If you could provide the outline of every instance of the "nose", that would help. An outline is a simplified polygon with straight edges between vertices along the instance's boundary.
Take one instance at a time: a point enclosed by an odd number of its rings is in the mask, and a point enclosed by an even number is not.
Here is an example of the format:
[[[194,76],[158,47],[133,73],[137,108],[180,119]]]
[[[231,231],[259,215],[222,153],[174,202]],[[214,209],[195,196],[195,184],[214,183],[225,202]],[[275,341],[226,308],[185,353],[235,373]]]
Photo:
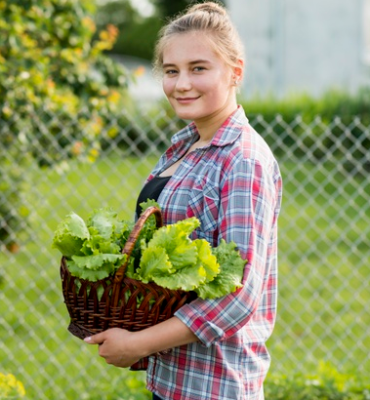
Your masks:
[[[186,91],[190,90],[192,86],[191,84],[191,80],[188,74],[184,72],[180,73],[179,74],[176,81],[176,89],[179,91]]]

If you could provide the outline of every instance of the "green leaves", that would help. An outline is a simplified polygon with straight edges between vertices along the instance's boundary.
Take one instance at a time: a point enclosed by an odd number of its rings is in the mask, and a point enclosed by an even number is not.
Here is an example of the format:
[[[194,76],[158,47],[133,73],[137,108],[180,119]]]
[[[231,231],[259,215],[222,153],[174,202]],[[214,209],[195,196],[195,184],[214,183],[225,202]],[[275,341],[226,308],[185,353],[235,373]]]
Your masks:
[[[64,256],[69,257],[82,254],[81,250],[83,245],[84,240],[90,238],[90,234],[88,229],[83,219],[76,214],[72,212],[59,224],[54,237],[52,247],[59,249]]]
[[[168,255],[171,262],[176,270],[187,264],[195,264],[197,260],[197,248],[195,243],[190,240],[189,236],[200,224],[196,218],[191,218],[178,222],[175,224],[166,226],[161,228],[154,233],[153,237],[148,244],[148,249],[160,247],[164,249]],[[143,252],[144,254],[147,246],[143,246]]]
[[[163,287],[174,290],[194,291],[202,298],[217,298],[232,292],[241,287],[241,282],[246,261],[241,258],[234,242],[226,243],[223,239],[218,247],[212,248],[206,240],[202,239],[191,240],[190,236],[193,231],[200,226],[199,220],[193,217],[157,229],[154,215],[148,218],[137,240],[129,261],[126,275],[132,278],[140,280],[145,283],[154,282]],[[91,281],[101,280],[113,274],[128,259],[121,252],[132,230],[133,225],[118,219],[116,213],[108,207],[93,212],[86,224],[77,214],[71,213],[60,223],[55,233],[53,244],[67,259],[67,265],[71,274],[77,277]],[[160,207],[156,202],[149,201],[141,204],[143,211],[152,206]]]
[[[140,262],[140,267],[139,271],[135,275],[135,277],[139,278],[145,283],[155,280],[163,276],[165,277],[174,272],[175,270],[172,265],[166,252],[163,248],[159,247],[155,247],[143,253]]]
[[[166,226],[159,229],[154,233],[153,237],[148,243],[142,242],[142,257],[140,261],[140,266],[137,271],[135,276],[139,279],[145,282],[153,281],[160,285],[174,290],[181,289],[188,291],[193,290],[206,280],[206,275],[205,271],[198,259],[199,256],[196,243],[192,241],[189,237],[192,231],[200,225],[199,221],[195,218],[191,218]]]
[[[130,229],[128,224],[118,219],[116,213],[109,208],[103,208],[93,212],[89,218],[87,224],[75,213],[69,214],[59,225],[55,233],[53,243],[53,247],[57,248],[67,259],[67,265],[72,275],[93,281],[99,280],[113,274],[118,267],[125,261],[126,255],[121,254],[121,240],[128,237]]]
[[[111,25],[106,26],[97,36],[93,15],[96,9],[95,2],[87,0],[40,0],[36,1],[16,0],[0,0],[0,132],[1,142],[0,159],[0,177],[10,181],[17,203],[22,201],[22,189],[24,172],[30,160],[35,160],[40,167],[54,166],[61,171],[69,167],[65,160],[76,159],[86,162],[94,162],[99,155],[102,143],[117,134],[119,129],[112,122],[122,118],[122,111],[129,106],[127,87],[133,79],[130,72],[105,54],[106,50],[111,49],[117,38],[118,29]],[[14,235],[22,231],[27,219],[21,212],[15,209],[10,213],[6,205],[0,204],[0,213],[4,218],[4,228],[0,227],[0,242],[11,245],[15,240]],[[21,178],[14,179],[6,164],[9,155],[17,158],[17,168],[22,169]],[[6,196],[12,192],[7,191]]]
[[[307,373],[298,372],[286,374],[269,374],[264,384],[265,393],[266,399],[283,400],[305,400],[309,399],[316,400],[368,400],[370,392],[370,385],[367,379],[358,373],[343,373],[338,371],[336,366],[332,365],[328,362],[320,361],[318,367]]]
[[[236,249],[235,243],[226,243],[223,239],[219,247],[212,249],[207,241],[201,239],[191,240],[188,235],[201,224],[196,218],[190,218],[171,225],[158,229],[148,243],[142,242],[142,256],[140,260],[140,265],[134,277],[145,282],[153,281],[159,285],[174,290],[194,291],[202,298],[216,298],[232,292],[242,286],[241,281],[246,261],[242,259]]]
[[[118,238],[120,236],[122,229],[126,226],[123,222],[117,219],[117,214],[113,210],[109,209],[101,209],[96,211],[92,214],[88,220],[88,225],[91,231],[105,239],[109,239],[112,237]]]
[[[94,2],[65,0],[29,2],[0,0],[0,120],[7,122],[12,127],[0,132],[10,149],[16,147],[20,137],[23,144],[22,151],[28,154],[42,166],[60,165],[67,158],[77,158],[84,161],[95,161],[99,154],[103,133],[111,127],[111,121],[121,116],[123,108],[127,107],[127,86],[132,79],[131,74],[121,65],[105,55],[105,51],[111,49],[117,38],[118,30],[112,25],[107,25],[97,36],[93,14],[95,10]],[[36,145],[42,144],[43,152],[40,152]],[[67,124],[68,135],[64,135]]]
[[[238,251],[236,251],[236,246],[234,242],[227,243],[222,239],[218,247],[212,249],[212,252],[216,257],[221,266],[219,274],[211,281],[199,287],[196,292],[200,298],[216,298],[222,296],[226,293],[230,293],[241,287],[242,287],[241,281],[246,261],[241,258]]]

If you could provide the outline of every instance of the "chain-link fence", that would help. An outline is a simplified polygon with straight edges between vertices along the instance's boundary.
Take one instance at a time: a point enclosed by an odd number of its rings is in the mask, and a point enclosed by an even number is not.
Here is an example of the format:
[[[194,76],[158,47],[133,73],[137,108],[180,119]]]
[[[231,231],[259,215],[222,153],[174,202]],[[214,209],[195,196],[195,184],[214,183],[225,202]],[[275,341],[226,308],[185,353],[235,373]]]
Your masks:
[[[68,318],[62,299],[59,271],[60,254],[50,246],[57,223],[71,210],[85,217],[95,208],[109,205],[124,218],[133,218],[134,205],[142,183],[173,134],[183,122],[168,118],[166,113],[143,113],[138,117],[126,116],[127,125],[117,130],[114,121],[99,136],[101,151],[95,162],[82,163],[77,160],[65,160],[50,168],[41,167],[23,154],[28,132],[18,132],[17,141],[4,141],[12,131],[12,121],[0,121],[0,172],[0,193],[1,227],[4,233],[0,257],[0,370],[14,373],[25,384],[29,399],[108,399],[113,387],[122,386],[126,400],[135,392],[137,383],[133,376],[144,376],[107,366],[97,355],[95,348],[86,345],[67,332]],[[288,122],[279,116],[267,121],[262,115],[250,116],[251,123],[270,144],[280,164],[284,182],[283,207],[279,222],[279,312],[275,332],[268,344],[273,357],[271,371],[285,373],[293,371],[312,372],[322,360],[332,363],[338,370],[351,371],[367,377],[370,373],[370,209],[369,146],[370,128],[357,118],[345,123],[339,118],[324,122],[319,116],[308,124],[299,116]],[[68,141],[77,156],[82,143],[73,141],[68,135],[71,130],[54,115],[45,119],[60,127],[52,142],[54,152],[68,155],[62,144]],[[34,154],[44,154],[43,141],[32,143]],[[49,126],[40,124],[40,129],[48,133]]]

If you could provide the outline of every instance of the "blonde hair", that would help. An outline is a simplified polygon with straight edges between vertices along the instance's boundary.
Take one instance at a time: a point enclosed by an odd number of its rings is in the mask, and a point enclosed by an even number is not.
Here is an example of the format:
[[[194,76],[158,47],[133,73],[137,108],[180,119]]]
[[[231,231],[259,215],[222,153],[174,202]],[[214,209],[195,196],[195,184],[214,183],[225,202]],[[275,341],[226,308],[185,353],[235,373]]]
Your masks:
[[[218,3],[212,1],[196,4],[191,6],[161,29],[154,53],[154,63],[153,68],[155,75],[159,76],[162,74],[163,54],[165,48],[171,38],[175,35],[194,31],[206,33],[217,54],[221,56],[228,65],[232,67],[240,67],[239,59],[244,61],[244,50],[242,42],[236,29],[231,21],[225,8]]]

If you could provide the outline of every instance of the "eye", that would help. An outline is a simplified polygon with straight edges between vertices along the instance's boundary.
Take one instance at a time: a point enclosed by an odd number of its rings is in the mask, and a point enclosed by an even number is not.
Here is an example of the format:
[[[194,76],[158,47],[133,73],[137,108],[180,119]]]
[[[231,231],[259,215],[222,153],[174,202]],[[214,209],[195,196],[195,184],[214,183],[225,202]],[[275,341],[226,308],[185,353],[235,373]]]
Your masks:
[[[163,72],[167,75],[172,75],[177,73],[177,70],[173,69],[168,69]]]
[[[196,66],[194,69],[195,72],[200,72],[206,69],[205,67],[200,66]]]

